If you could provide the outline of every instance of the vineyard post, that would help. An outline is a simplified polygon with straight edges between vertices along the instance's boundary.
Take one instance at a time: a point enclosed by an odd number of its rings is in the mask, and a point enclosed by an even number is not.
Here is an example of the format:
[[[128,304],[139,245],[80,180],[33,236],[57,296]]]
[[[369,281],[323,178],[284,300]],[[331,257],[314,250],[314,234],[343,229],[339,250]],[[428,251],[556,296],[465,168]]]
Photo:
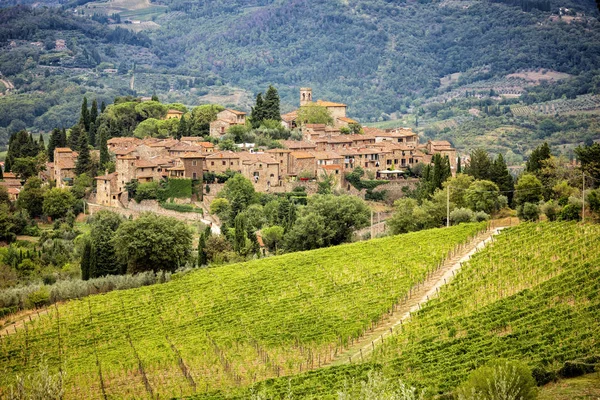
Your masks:
[[[449,209],[450,209],[449,203],[450,195],[450,185],[448,185],[447,188],[447,202],[446,206],[447,216],[446,226],[449,227],[450,225],[449,215],[450,213]]]
[[[583,172],[582,175],[582,223],[585,222],[585,172]]]

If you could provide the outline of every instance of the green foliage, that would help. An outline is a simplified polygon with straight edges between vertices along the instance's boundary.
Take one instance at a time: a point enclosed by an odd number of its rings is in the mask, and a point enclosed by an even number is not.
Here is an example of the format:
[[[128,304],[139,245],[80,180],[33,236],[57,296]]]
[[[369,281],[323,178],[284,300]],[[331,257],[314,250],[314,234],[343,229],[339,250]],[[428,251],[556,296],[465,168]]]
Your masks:
[[[597,181],[600,180],[600,143],[595,143],[590,146],[580,146],[575,149],[575,153],[578,159],[581,163],[583,171]]]
[[[387,226],[392,234],[397,234],[410,232],[442,226],[446,217],[445,204],[428,200],[424,200],[419,207],[417,200],[410,198],[400,198],[394,204],[396,211],[390,220],[387,221]]]
[[[517,214],[520,219],[527,221],[537,221],[539,218],[541,210],[537,203],[533,203],[525,202],[517,207]]]
[[[54,188],[47,191],[44,195],[44,199],[42,209],[44,214],[54,219],[57,219],[66,216],[68,211],[72,209],[75,204],[76,200],[72,193],[68,189]]]
[[[517,361],[512,361],[500,359],[491,362],[477,369],[470,374],[466,382],[461,385],[458,391],[458,400],[488,400],[507,399],[534,400],[537,396],[536,383],[528,366]]]
[[[473,177],[477,180],[488,180],[492,177],[490,175],[492,168],[492,162],[486,150],[481,148],[479,148],[471,152],[469,165],[465,169],[465,173]]]
[[[298,110],[298,114],[297,121],[301,124],[320,124],[333,125],[334,121],[329,111],[326,107],[318,105],[313,103],[308,104],[303,106]]]
[[[171,178],[166,182],[165,192],[164,196],[169,199],[174,198],[185,198],[189,199],[192,195],[192,180],[184,178]]]
[[[284,237],[284,228],[280,226],[274,225],[269,227],[268,227],[261,230],[261,234],[265,244],[271,252],[276,252],[282,241]]]
[[[566,204],[562,209],[559,214],[558,219],[562,221],[577,221],[581,219],[581,210],[582,210],[581,206],[573,204]]]
[[[346,174],[345,178],[350,184],[358,190],[367,189],[367,191],[371,191],[378,186],[388,183],[388,181],[380,180],[367,180],[361,179],[365,173],[363,169],[359,166],[354,168],[352,172]]]
[[[526,164],[526,172],[536,174],[543,167],[542,162],[550,158],[551,154],[549,146],[545,141],[544,144],[533,150]]]
[[[9,142],[9,147],[6,155],[4,168],[6,172],[12,171],[13,164],[15,163],[16,159],[23,159],[22,163],[36,157],[39,151],[39,147],[35,143],[31,134],[24,130],[21,130],[11,135]],[[35,174],[27,176],[33,176]]]
[[[515,187],[516,192],[514,196],[514,200],[517,205],[521,205],[525,203],[529,203],[536,204],[540,202],[543,198],[542,192],[543,188],[542,184],[538,178],[533,175],[529,174],[523,174],[519,179]]]
[[[158,199],[160,187],[158,182],[148,182],[144,183],[138,184],[136,189],[135,196],[135,201],[139,203],[144,200],[154,200]]]
[[[178,268],[185,266],[190,259],[191,252],[192,236],[188,227],[183,223],[173,218],[163,217],[150,213],[145,213],[136,219],[125,221],[119,226],[114,235],[113,242],[117,259],[122,263],[127,265],[127,272],[132,273],[147,271],[174,271]]]
[[[19,195],[17,205],[21,208],[27,210],[27,211],[31,217],[38,217],[42,215],[43,209],[44,194],[46,189],[42,187],[42,180],[36,177],[33,177],[28,179]]]
[[[498,186],[493,182],[485,180],[475,180],[469,187],[465,194],[465,200],[468,207],[475,211],[483,211],[489,214],[499,209],[498,205],[499,193]]]
[[[41,288],[29,294],[27,298],[25,303],[26,307],[31,308],[37,308],[45,306],[50,304],[50,294],[49,290],[45,287],[41,287]]]
[[[229,202],[229,212],[228,219],[233,221],[239,213],[243,211],[256,200],[254,187],[250,181],[240,174],[236,174],[226,182],[223,189],[219,194],[219,196],[225,199]]]
[[[190,204],[182,204],[167,202],[161,202],[160,204],[162,208],[179,212],[183,212],[185,213],[192,212],[196,213],[203,214],[203,210]]]
[[[12,172],[14,172],[17,177],[24,181],[32,177],[37,176],[41,169],[46,167],[42,164],[42,159],[35,157],[25,157],[23,158],[15,158],[12,163],[11,168]]]
[[[89,278],[95,278],[108,275],[125,274],[125,263],[118,261],[116,255],[115,244],[113,240],[115,233],[123,221],[121,216],[111,211],[103,210],[94,214],[90,222],[91,227],[90,234],[90,245]]]

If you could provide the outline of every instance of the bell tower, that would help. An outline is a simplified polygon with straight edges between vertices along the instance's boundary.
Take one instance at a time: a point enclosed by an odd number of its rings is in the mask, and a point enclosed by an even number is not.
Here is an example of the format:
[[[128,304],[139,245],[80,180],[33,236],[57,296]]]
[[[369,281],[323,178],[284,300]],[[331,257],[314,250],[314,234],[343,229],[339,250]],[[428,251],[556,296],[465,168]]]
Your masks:
[[[305,88],[300,88],[300,106],[303,106],[308,104],[312,102],[312,90],[311,88],[303,87]]]

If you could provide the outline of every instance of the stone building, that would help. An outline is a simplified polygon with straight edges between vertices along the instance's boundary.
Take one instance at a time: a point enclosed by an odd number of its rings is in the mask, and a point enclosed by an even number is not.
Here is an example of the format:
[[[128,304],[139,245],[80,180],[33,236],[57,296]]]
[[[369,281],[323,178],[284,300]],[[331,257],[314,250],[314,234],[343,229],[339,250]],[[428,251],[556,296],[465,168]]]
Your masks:
[[[220,138],[227,133],[227,131],[231,126],[238,125],[245,125],[246,121],[246,113],[240,111],[229,109],[225,109],[217,114],[216,120],[211,122],[209,131],[211,137]]]
[[[76,175],[75,173],[75,169],[78,153],[68,148],[54,148],[54,173],[53,173],[57,188],[63,188],[67,186],[71,186]]]

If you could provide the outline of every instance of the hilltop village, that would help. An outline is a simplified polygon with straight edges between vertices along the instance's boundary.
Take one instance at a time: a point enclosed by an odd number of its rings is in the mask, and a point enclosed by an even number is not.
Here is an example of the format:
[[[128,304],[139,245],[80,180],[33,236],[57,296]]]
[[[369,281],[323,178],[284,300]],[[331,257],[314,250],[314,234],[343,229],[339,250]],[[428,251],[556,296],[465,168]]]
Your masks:
[[[230,171],[240,173],[253,182],[256,190],[264,192],[282,192],[288,190],[288,183],[316,179],[324,174],[337,176],[340,183],[345,173],[359,167],[381,180],[404,179],[407,168],[420,163],[430,163],[434,154],[448,155],[453,175],[456,169],[456,151],[448,141],[431,141],[420,143],[418,135],[410,129],[400,128],[391,130],[363,127],[361,134],[341,134],[341,128],[357,122],[346,116],[347,105],[319,100],[313,103],[327,108],[334,119],[333,126],[322,124],[303,124],[298,119],[298,111],[282,115],[282,123],[288,128],[300,127],[303,139],[281,141],[285,148],[267,149],[257,148],[251,145],[238,151],[218,151],[215,145],[198,137],[183,137],[179,140],[150,138],[140,139],[133,137],[115,137],[107,140],[109,151],[114,154],[116,161],[116,171],[96,177],[97,183],[96,202],[101,205],[117,207],[120,202],[126,202],[126,184],[133,180],[143,183],[169,178],[202,179],[205,174],[209,176]],[[56,181],[58,187],[68,186],[74,178],[77,153],[68,148],[55,148],[54,162],[47,165],[48,178]],[[210,124],[210,135],[216,139],[224,137],[230,126],[246,124],[246,113],[229,109],[218,112],[217,119]],[[300,108],[312,104],[312,91],[304,87],[300,93]],[[182,113],[171,109],[166,118],[180,118]]]

